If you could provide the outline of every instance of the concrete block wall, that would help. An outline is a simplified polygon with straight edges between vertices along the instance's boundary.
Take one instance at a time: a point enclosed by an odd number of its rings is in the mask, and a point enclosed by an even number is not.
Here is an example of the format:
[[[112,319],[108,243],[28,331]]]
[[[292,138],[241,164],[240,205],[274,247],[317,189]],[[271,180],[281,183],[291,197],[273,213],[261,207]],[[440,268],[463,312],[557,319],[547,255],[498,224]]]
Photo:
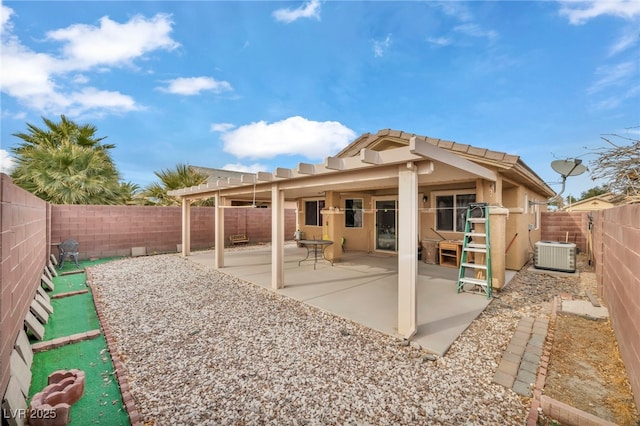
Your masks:
[[[177,245],[181,243],[181,207],[65,205],[52,205],[51,210],[51,241],[55,243],[68,238],[76,239],[79,243],[80,258],[124,256],[130,256],[132,247],[145,247],[147,254],[166,252],[175,252]],[[271,209],[235,208],[237,209],[225,209],[225,241],[233,234],[246,233],[252,242],[269,242],[271,238]],[[214,245],[215,207],[191,207],[191,250],[211,249]],[[286,234],[292,237],[295,230],[295,211],[285,211]],[[57,250],[54,246],[51,251],[57,256]]]
[[[601,235],[596,238],[597,245],[595,252],[597,277],[602,288],[605,302],[608,309],[621,354],[633,391],[636,405],[640,407],[640,251],[640,204],[635,204],[597,211],[595,233]]]
[[[181,243],[181,207],[124,206],[60,205],[53,205],[51,217],[51,237],[53,242],[59,242],[67,238],[77,239],[80,244],[80,258],[123,256],[130,256],[132,247],[145,247],[148,254],[156,252],[175,252],[177,245]],[[191,242],[194,249],[210,248],[213,244],[213,208],[203,207],[193,207],[191,211]],[[55,248],[53,252],[57,255]]]
[[[541,216],[542,230],[541,241],[557,241],[564,242],[568,240],[569,243],[575,243],[578,249],[582,252],[587,251],[588,216],[588,212],[542,212]]]
[[[228,243],[228,236],[236,234],[246,234],[251,242],[271,242],[271,209],[261,208],[236,208],[234,209],[225,209],[225,242]],[[292,240],[296,228],[295,209],[287,209],[285,212],[285,240]]]
[[[48,259],[47,203],[14,185],[9,176],[0,173],[0,221],[1,225],[0,244],[1,263],[0,268],[0,397],[5,393],[10,374],[9,367],[10,355],[19,332],[24,326],[24,319],[35,296],[36,290]]]

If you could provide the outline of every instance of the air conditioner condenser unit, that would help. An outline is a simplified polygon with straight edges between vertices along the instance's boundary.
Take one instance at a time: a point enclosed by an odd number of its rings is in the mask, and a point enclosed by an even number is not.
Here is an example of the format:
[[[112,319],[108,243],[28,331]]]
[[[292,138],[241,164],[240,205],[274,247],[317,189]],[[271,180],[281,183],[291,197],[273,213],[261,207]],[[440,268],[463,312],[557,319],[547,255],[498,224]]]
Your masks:
[[[572,243],[545,241],[540,241],[535,243],[535,267],[539,269],[543,269],[564,272],[575,272],[576,268],[576,244]]]

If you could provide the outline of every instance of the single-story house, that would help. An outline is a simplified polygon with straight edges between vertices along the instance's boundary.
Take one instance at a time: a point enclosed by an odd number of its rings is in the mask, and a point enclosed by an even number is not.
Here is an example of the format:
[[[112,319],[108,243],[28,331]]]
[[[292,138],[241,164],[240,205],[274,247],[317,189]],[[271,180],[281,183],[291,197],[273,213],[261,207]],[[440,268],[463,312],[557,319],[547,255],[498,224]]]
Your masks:
[[[611,193],[605,193],[569,204],[563,208],[564,211],[573,212],[591,211],[600,210],[611,208],[625,203],[625,197]]]
[[[546,201],[556,193],[517,156],[439,139],[387,129],[373,134],[363,134],[336,155],[325,159],[323,164],[300,163],[295,169],[277,168],[272,173],[262,172],[168,192],[182,201],[182,253],[189,256],[189,212],[191,201],[201,198],[215,197],[217,209],[233,208],[229,200],[259,200],[270,203],[272,210],[272,288],[284,288],[284,217],[285,201],[296,202],[298,228],[309,239],[327,239],[344,243],[347,250],[376,251],[398,254],[398,333],[409,339],[416,331],[416,283],[418,247],[422,241],[462,240],[467,206],[475,202],[487,203],[490,207],[490,219],[493,289],[499,289],[504,285],[505,269],[519,269],[529,261],[531,252],[530,245],[540,240],[540,209],[546,209]],[[215,247],[224,247],[224,215],[218,213],[215,224]],[[326,249],[325,256],[338,262],[342,253],[341,244],[333,244]],[[215,250],[215,267],[224,267],[224,250]]]

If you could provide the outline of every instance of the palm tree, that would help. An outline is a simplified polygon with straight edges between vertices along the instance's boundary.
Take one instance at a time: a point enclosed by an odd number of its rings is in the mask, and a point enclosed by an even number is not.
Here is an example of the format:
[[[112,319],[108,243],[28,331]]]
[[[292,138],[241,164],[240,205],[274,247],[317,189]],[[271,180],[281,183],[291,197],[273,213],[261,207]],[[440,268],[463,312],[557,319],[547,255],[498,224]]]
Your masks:
[[[44,117],[42,119],[48,130],[43,130],[32,124],[26,123],[30,133],[17,133],[12,135],[25,141],[11,150],[18,155],[24,155],[35,149],[47,147],[55,148],[65,143],[69,143],[90,148],[95,148],[101,150],[106,150],[115,148],[114,144],[99,144],[107,137],[97,138],[94,136],[98,129],[90,124],[79,125],[72,121],[61,115],[61,120],[58,124]]]
[[[192,169],[186,164],[177,164],[174,170],[166,169],[154,173],[160,180],[160,182],[155,182],[147,186],[141,193],[145,200],[145,204],[152,205],[162,205],[167,206],[179,204],[178,200],[167,195],[168,191],[202,184],[207,181],[207,175],[196,171]],[[212,200],[200,200],[193,205],[213,205]]]
[[[123,204],[137,204],[136,201],[141,190],[139,185],[129,181],[127,182],[120,182],[120,187],[122,199]]]
[[[11,175],[14,183],[44,200],[57,204],[123,204],[122,189],[119,182],[119,174],[108,151],[116,146],[100,143],[104,138],[95,138],[96,127],[92,125],[79,125],[62,115],[59,124],[43,117],[46,129],[27,123],[28,132],[13,134],[24,142],[11,149],[16,158],[17,165]]]

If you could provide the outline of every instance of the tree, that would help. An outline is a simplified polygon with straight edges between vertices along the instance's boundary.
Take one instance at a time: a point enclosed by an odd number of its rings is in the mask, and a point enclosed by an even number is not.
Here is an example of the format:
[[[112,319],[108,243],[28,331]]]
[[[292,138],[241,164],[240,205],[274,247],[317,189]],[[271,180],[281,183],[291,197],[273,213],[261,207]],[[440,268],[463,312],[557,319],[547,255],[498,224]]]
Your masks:
[[[123,204],[136,204],[136,200],[139,193],[141,189],[139,185],[131,182],[121,182],[120,187],[122,199]]]
[[[592,188],[591,188],[581,193],[580,200],[583,200],[605,194],[609,192],[607,188],[605,187],[597,186]]]
[[[640,202],[640,140],[614,134],[612,135],[607,135],[600,137],[611,146],[597,149],[596,152],[598,156],[595,160],[591,161],[591,177],[593,180],[600,179],[604,180],[609,191],[623,195],[628,202]],[[626,141],[630,141],[630,145],[620,145],[613,142],[612,137]]]
[[[11,175],[15,184],[45,200],[57,204],[121,204],[123,197],[119,181],[119,174],[110,156],[109,150],[113,149],[116,145],[100,143],[106,138],[95,137],[97,130],[95,126],[89,124],[79,125],[62,115],[61,121],[57,123],[43,117],[46,128],[42,129],[27,122],[28,132],[13,134],[23,141],[11,150],[15,156],[17,165]]]
[[[169,191],[202,184],[207,181],[207,175],[196,171],[190,168],[185,164],[177,164],[174,170],[168,169],[153,173],[160,179],[160,182],[155,182],[147,186],[140,194],[144,199],[144,204],[151,205],[164,205],[166,206],[179,204],[178,200],[167,195],[168,190]],[[196,205],[213,205],[212,199],[197,202]]]

